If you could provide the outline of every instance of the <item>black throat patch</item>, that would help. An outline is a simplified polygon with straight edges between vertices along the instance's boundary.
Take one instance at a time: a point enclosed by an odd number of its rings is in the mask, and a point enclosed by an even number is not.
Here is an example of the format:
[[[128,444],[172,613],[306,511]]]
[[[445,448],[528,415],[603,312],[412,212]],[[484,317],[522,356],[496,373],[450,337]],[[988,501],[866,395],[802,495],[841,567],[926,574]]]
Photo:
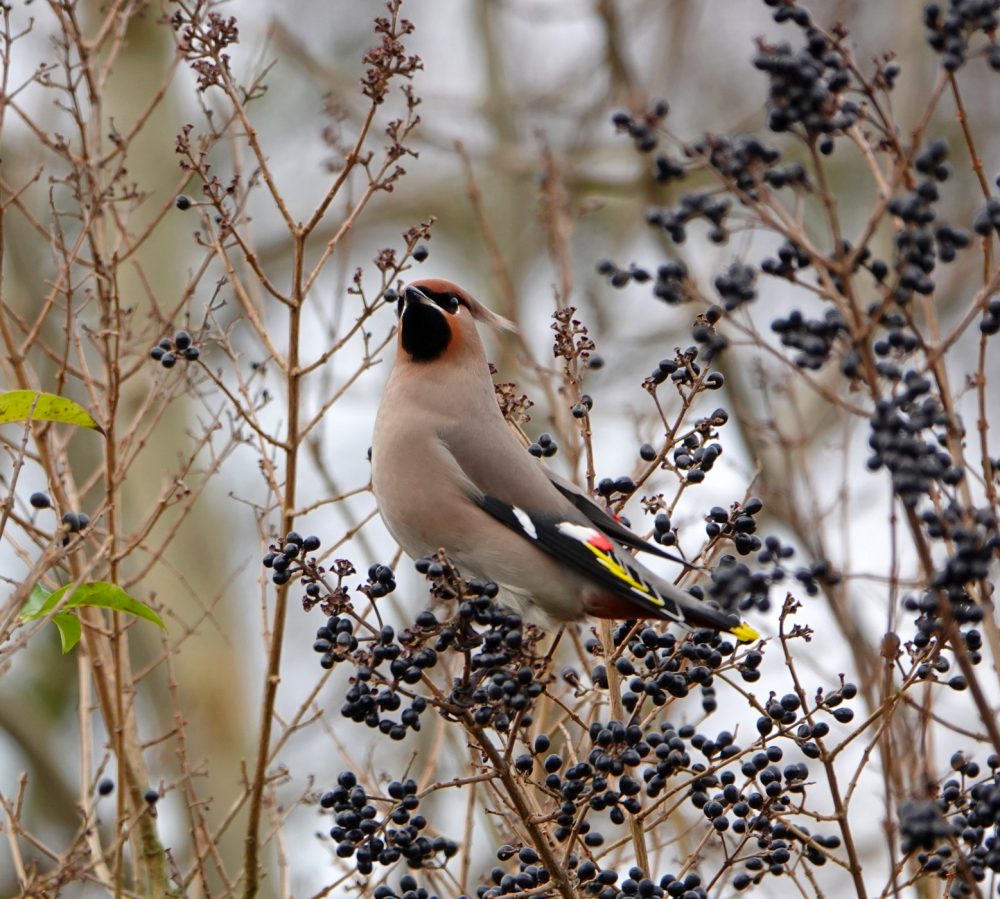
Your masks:
[[[428,362],[437,359],[445,350],[451,341],[452,333],[446,318],[447,313],[425,303],[406,303],[402,313],[400,325],[402,346],[415,362]]]

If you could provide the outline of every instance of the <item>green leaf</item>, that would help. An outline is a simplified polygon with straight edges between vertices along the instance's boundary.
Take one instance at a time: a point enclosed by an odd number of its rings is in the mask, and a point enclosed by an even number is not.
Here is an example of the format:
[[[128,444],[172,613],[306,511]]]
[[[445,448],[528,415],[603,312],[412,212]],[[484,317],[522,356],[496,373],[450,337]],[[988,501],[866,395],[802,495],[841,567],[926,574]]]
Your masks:
[[[165,629],[165,625],[160,616],[147,605],[135,599],[117,585],[105,582],[92,582],[75,586],[67,585],[58,589],[45,597],[40,606],[36,604],[35,590],[32,591],[32,596],[22,609],[20,617],[24,621],[36,620],[43,617],[58,605],[67,592],[72,592],[62,611],[77,607],[98,607],[130,614],[150,621]]]
[[[18,390],[0,393],[0,424],[30,420],[59,422],[96,430],[104,435],[103,430],[85,408],[73,401],[53,394],[27,390]]]
[[[37,614],[51,594],[46,588],[37,582],[32,589],[29,598],[20,611],[20,617],[22,621],[28,621],[37,618]]]
[[[58,629],[64,655],[68,652],[81,640],[82,626],[75,612],[57,612],[51,619]]]

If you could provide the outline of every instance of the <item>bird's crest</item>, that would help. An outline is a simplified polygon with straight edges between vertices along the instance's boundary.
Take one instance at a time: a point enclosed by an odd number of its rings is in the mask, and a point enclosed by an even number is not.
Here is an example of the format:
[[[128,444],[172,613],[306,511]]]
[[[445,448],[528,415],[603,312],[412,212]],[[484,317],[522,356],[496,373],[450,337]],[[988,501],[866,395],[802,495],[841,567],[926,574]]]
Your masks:
[[[416,288],[430,297],[452,294],[457,297],[460,303],[468,309],[473,319],[494,328],[513,332],[517,332],[517,326],[512,322],[491,310],[460,287],[447,279],[429,278],[412,282],[408,286]]]

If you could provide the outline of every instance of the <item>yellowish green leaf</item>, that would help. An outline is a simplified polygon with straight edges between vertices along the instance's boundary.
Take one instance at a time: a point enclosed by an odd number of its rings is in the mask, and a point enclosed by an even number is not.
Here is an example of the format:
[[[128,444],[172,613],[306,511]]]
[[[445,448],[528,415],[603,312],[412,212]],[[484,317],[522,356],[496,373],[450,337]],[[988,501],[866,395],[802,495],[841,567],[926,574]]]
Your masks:
[[[73,401],[53,394],[28,390],[18,390],[0,393],[0,424],[30,420],[59,422],[96,430],[103,434],[103,430],[84,407]]]

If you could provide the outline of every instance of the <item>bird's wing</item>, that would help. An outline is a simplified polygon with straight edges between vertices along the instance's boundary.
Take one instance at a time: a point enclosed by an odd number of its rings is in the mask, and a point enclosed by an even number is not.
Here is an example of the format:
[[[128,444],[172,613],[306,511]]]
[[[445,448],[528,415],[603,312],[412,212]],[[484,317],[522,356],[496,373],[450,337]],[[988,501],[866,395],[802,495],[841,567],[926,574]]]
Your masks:
[[[626,527],[576,486],[550,469],[545,468],[545,472],[551,482],[563,496],[567,499],[600,531],[614,540],[632,549],[653,554],[690,568],[697,567],[683,559],[668,552],[644,540]]]
[[[548,477],[547,468],[521,445],[494,404],[488,416],[476,416],[474,409],[455,416],[455,420],[441,435],[441,441],[465,476],[478,493],[496,497],[506,503],[523,508],[529,508],[557,516],[572,518],[578,515],[569,501]],[[580,522],[587,520],[579,514]]]
[[[730,615],[700,601],[654,574],[630,555],[617,537],[617,527],[608,534],[592,521],[584,509],[549,477],[549,471],[522,448],[500,415],[494,421],[486,421],[477,429],[455,427],[442,434],[442,443],[464,475],[468,498],[498,521],[574,571],[607,590],[607,595],[618,599],[639,618],[642,614],[727,631],[745,643],[757,639],[757,631]],[[625,529],[593,504],[615,526]],[[626,530],[632,540],[643,542]]]
[[[617,521],[581,490],[540,461],[531,456],[520,444],[499,415],[475,429],[460,427],[451,428],[444,439],[446,447],[471,483],[480,491],[512,505],[570,519],[574,517],[570,505],[580,514],[576,518],[581,523],[589,522],[613,540],[630,548],[654,554],[689,568],[695,567],[684,560],[644,540]]]
[[[757,632],[734,615],[728,614],[685,593],[657,576],[639,563],[621,546],[597,528],[547,515],[533,514],[489,495],[481,495],[472,499],[486,512],[536,546],[635,608],[637,617],[642,613],[692,626],[702,626],[730,632],[742,642],[750,642],[758,638]]]

